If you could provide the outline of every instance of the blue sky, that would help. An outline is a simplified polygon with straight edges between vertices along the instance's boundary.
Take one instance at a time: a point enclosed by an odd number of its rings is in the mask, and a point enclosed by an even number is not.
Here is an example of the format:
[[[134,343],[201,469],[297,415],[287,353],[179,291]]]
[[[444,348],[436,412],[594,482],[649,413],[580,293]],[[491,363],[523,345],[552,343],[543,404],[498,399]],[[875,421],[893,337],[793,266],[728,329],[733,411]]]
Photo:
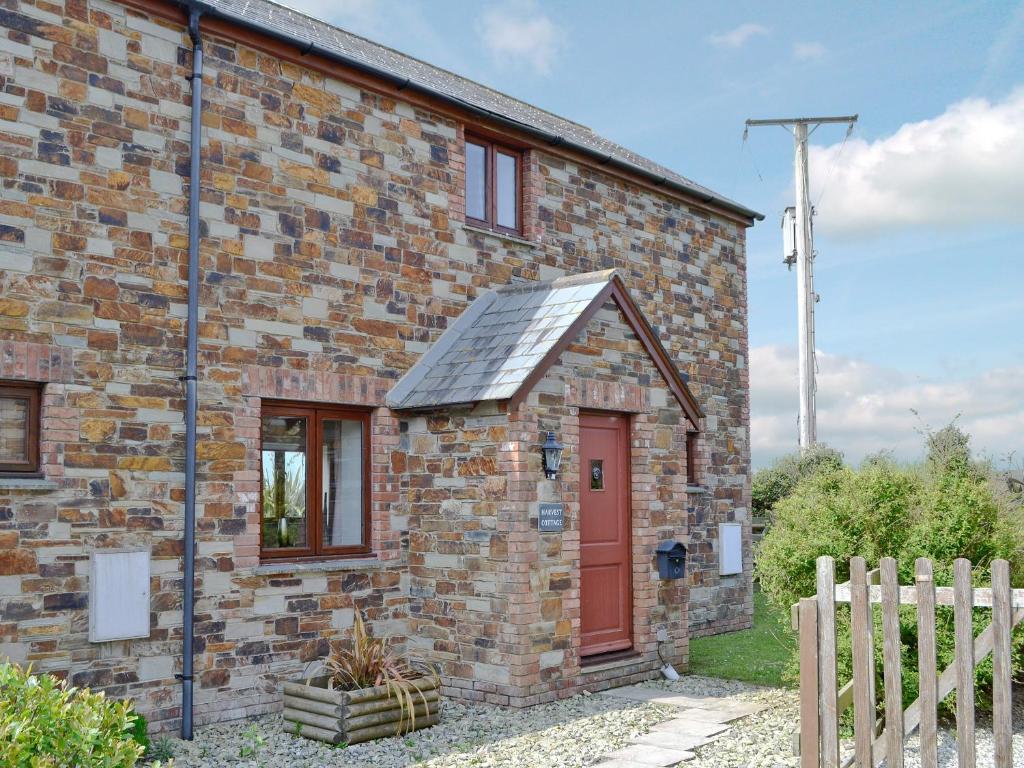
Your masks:
[[[920,428],[941,426],[957,415],[979,451],[999,457],[1024,447],[1024,245],[1024,2],[715,2],[548,2],[517,0],[473,3],[366,0],[287,0],[287,4],[572,119],[766,214],[749,235],[752,438],[755,465],[761,466],[796,446],[795,277],[781,263],[780,211],[792,202],[792,138],[780,128],[755,129],[741,142],[746,117],[860,113],[860,122],[844,146],[842,126],[823,126],[812,137],[812,195],[819,205],[815,228],[819,368],[819,436],[855,460],[882,449],[910,459],[920,454]]]

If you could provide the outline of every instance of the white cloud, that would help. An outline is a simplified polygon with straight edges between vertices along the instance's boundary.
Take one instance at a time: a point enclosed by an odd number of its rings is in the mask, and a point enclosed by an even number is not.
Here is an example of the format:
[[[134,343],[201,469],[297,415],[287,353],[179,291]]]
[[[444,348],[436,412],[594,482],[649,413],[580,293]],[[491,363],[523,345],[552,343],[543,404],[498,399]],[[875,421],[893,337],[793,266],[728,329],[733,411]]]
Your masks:
[[[552,66],[564,47],[565,37],[563,30],[559,27],[530,0],[524,0],[519,2],[512,2],[493,7],[485,11],[477,22],[477,29],[485,45],[497,61],[509,65],[526,64],[538,74],[546,75],[550,73]]]
[[[793,45],[793,55],[795,59],[802,61],[816,60],[822,58],[826,53],[826,48],[821,42],[798,42]]]
[[[1011,451],[1024,452],[1024,365],[993,369],[976,376],[956,381],[932,381],[851,358],[819,353],[817,419],[819,440],[839,449],[852,463],[881,450],[891,450],[900,459],[916,459],[922,455],[923,440],[918,430],[926,425],[938,430],[959,414],[958,424],[971,435],[974,451],[1000,458]],[[762,346],[751,349],[751,435],[755,466],[764,466],[776,457],[795,450],[797,443],[797,361],[794,347]]]
[[[752,37],[763,36],[769,34],[769,29],[762,25],[755,23],[744,23],[726,32],[709,36],[708,40],[716,47],[725,48],[739,48],[746,44]]]
[[[1018,88],[1000,102],[974,98],[951,105],[944,113],[932,119],[902,125],[893,135],[869,142],[859,139],[826,147],[811,146],[810,159],[815,198],[826,183],[816,227],[843,236],[865,236],[908,227],[960,228],[988,223],[1020,225],[1024,206],[1024,88]]]

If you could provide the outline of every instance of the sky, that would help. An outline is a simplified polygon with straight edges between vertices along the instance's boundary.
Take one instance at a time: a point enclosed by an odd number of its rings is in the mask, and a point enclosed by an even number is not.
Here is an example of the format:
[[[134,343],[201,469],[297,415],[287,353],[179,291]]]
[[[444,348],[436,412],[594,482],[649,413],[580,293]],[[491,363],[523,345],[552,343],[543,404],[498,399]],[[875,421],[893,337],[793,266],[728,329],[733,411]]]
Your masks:
[[[757,468],[797,448],[796,282],[782,262],[780,214],[793,200],[793,140],[783,128],[754,128],[743,141],[744,119],[857,113],[860,118],[848,139],[844,126],[821,126],[811,137],[810,168],[815,217],[819,437],[855,463],[882,450],[909,461],[922,455],[922,433],[956,419],[978,453],[1019,466],[1024,452],[1024,9],[1024,2],[674,2],[484,0],[480,2],[357,0],[286,0],[286,4],[591,127],[606,136],[766,215],[748,234],[752,453]]]

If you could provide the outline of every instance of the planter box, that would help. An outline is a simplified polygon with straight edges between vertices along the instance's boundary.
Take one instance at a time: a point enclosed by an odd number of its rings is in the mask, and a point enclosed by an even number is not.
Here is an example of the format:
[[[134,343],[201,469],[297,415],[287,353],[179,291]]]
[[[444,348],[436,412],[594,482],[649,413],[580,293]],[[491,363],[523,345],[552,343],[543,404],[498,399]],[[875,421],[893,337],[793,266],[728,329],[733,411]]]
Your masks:
[[[416,679],[422,693],[412,692],[416,723],[411,724],[408,714],[403,717],[397,698],[389,698],[386,686],[349,691],[334,690],[327,687],[328,676],[321,676],[305,682],[289,682],[283,684],[285,730],[290,733],[336,745],[341,743],[354,744],[375,739],[398,735],[437,724],[440,718],[440,700],[437,680]]]

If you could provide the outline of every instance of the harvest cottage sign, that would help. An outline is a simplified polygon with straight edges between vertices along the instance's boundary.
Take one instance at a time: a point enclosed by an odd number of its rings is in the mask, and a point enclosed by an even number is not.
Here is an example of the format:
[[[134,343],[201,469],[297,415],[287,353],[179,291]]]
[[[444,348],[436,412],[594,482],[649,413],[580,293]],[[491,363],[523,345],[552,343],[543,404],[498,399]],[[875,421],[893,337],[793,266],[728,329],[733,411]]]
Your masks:
[[[564,528],[564,508],[562,504],[541,504],[539,510],[539,530],[542,532],[561,532]]]

